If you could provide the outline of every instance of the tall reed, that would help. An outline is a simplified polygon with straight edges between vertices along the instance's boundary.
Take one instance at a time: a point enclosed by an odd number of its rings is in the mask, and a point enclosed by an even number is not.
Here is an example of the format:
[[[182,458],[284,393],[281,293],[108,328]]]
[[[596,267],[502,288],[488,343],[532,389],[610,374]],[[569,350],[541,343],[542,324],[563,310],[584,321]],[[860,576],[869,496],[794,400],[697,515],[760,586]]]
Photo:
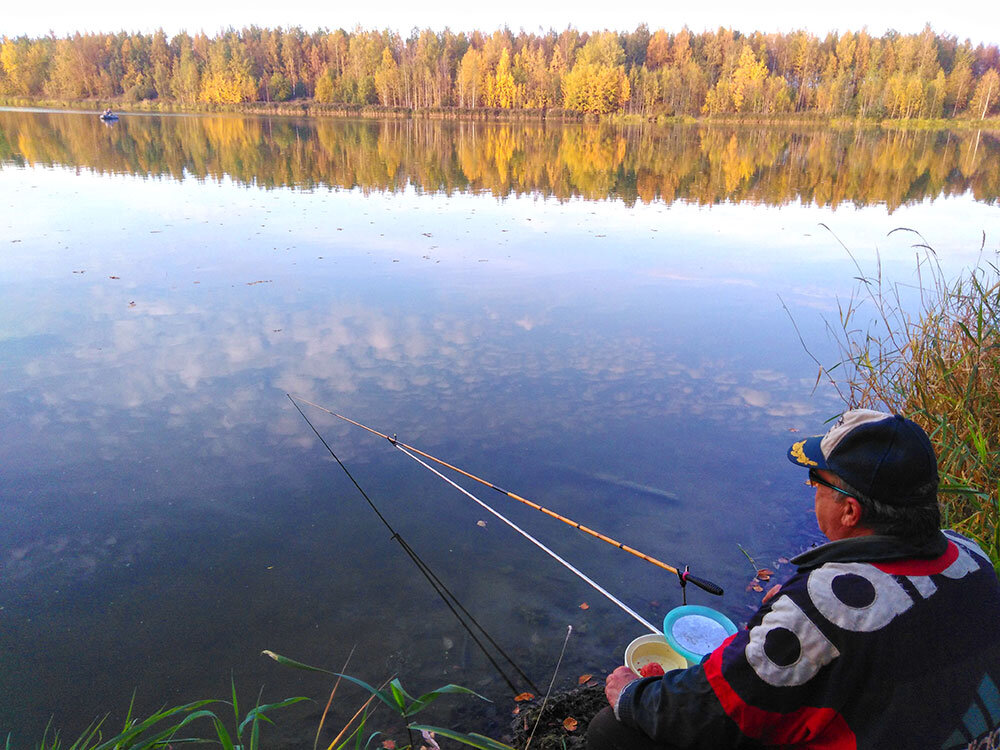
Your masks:
[[[947,279],[932,248],[913,230],[899,229],[919,236],[916,289],[884,281],[880,261],[873,274],[868,274],[848,251],[859,273],[857,286],[849,301],[839,303],[839,321],[826,323],[839,349],[839,362],[829,367],[820,364],[819,380],[825,378],[837,391],[848,408],[881,408],[911,418],[925,428],[938,454],[941,483],[939,497],[945,526],[970,536],[982,546],[1000,572],[1000,268],[997,254],[991,260],[981,249],[978,263],[954,279]]]

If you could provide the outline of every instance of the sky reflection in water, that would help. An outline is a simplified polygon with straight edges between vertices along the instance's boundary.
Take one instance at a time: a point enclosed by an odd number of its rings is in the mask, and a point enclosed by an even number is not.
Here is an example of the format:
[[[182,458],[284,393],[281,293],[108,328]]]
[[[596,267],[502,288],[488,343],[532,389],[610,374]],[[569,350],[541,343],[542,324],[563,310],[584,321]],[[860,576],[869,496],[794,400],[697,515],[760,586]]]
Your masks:
[[[354,189],[260,189],[219,181],[156,179],[7,164],[0,171],[0,415],[4,436],[0,444],[0,650],[5,678],[0,686],[0,726],[27,742],[51,715],[69,731],[126,704],[134,687],[141,706],[226,694],[230,670],[249,691],[267,682],[269,699],[325,688],[257,657],[263,647],[336,669],[359,643],[358,676],[377,681],[394,669],[422,689],[450,680],[484,690],[506,707],[505,689],[326,454],[283,394],[293,392],[390,433],[669,562],[684,564],[727,587],[723,600],[692,595],[740,620],[758,595],[743,590],[752,573],[738,543],[767,566],[816,540],[810,497],[782,455],[795,429],[810,433],[839,408],[828,390],[811,391],[816,370],[796,339],[779,294],[817,354],[830,355],[821,320],[851,288],[855,270],[827,226],[870,268],[878,248],[887,277],[913,280],[912,238],[886,232],[898,226],[918,227],[952,271],[974,260],[983,233],[996,246],[996,208],[962,197],[923,201],[897,209],[812,207],[570,200]],[[568,624],[576,628],[563,677],[612,668],[640,626],[500,525],[467,500],[378,440],[315,411],[307,413],[393,524],[539,683],[546,681]],[[676,583],[656,570],[484,490],[481,494],[654,622],[680,601]]]

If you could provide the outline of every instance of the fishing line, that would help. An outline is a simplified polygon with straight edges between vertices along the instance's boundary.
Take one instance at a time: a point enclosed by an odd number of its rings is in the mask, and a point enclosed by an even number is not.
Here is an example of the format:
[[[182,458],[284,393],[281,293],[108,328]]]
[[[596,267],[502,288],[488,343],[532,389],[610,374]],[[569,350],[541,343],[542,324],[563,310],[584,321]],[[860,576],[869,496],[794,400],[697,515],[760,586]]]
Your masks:
[[[683,591],[686,592],[686,584],[690,582],[709,593],[721,596],[725,591],[715,583],[691,574],[686,565],[683,571],[677,568],[542,506],[432,455],[412,446],[397,440],[395,435],[390,436],[331,410],[302,398],[285,393],[292,402],[300,401],[387,440],[394,446],[406,448],[410,451],[488,487],[508,497],[543,513],[654,565],[677,575]]]
[[[654,626],[616,597],[534,537],[467,490],[409,451],[400,444],[396,442],[395,447],[449,484],[457,489],[538,547],[584,581],[614,604],[631,616],[654,633],[661,634],[663,630]]]
[[[515,694],[519,693],[517,688],[455,608],[457,606],[462,612],[490,643],[507,661],[536,693],[540,692],[535,684],[468,611],[448,588],[390,524],[323,437],[290,395],[286,394],[302,417],[361,494],[378,517],[407,554],[417,566],[453,614],[489,661]]]

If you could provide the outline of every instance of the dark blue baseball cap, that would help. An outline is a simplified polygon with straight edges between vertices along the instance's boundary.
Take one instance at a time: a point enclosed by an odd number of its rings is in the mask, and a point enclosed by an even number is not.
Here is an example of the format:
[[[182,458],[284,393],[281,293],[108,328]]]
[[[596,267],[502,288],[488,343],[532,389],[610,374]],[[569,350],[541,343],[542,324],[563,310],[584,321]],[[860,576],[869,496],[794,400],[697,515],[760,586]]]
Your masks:
[[[938,476],[936,456],[926,432],[916,423],[901,416],[867,409],[856,409],[845,412],[825,435],[806,438],[792,444],[787,457],[796,465],[811,469],[825,469],[835,474],[860,493],[872,499],[894,506],[923,505],[936,499]]]

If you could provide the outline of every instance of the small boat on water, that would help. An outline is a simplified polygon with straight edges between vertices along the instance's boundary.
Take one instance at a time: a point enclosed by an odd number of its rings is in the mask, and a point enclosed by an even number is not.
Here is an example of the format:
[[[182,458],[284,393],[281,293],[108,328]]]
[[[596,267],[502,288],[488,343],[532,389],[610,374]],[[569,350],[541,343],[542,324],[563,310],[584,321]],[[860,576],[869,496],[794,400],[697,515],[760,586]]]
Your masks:
[[[108,109],[99,116],[101,120],[106,122],[111,121],[116,121],[120,118],[115,114]]]

